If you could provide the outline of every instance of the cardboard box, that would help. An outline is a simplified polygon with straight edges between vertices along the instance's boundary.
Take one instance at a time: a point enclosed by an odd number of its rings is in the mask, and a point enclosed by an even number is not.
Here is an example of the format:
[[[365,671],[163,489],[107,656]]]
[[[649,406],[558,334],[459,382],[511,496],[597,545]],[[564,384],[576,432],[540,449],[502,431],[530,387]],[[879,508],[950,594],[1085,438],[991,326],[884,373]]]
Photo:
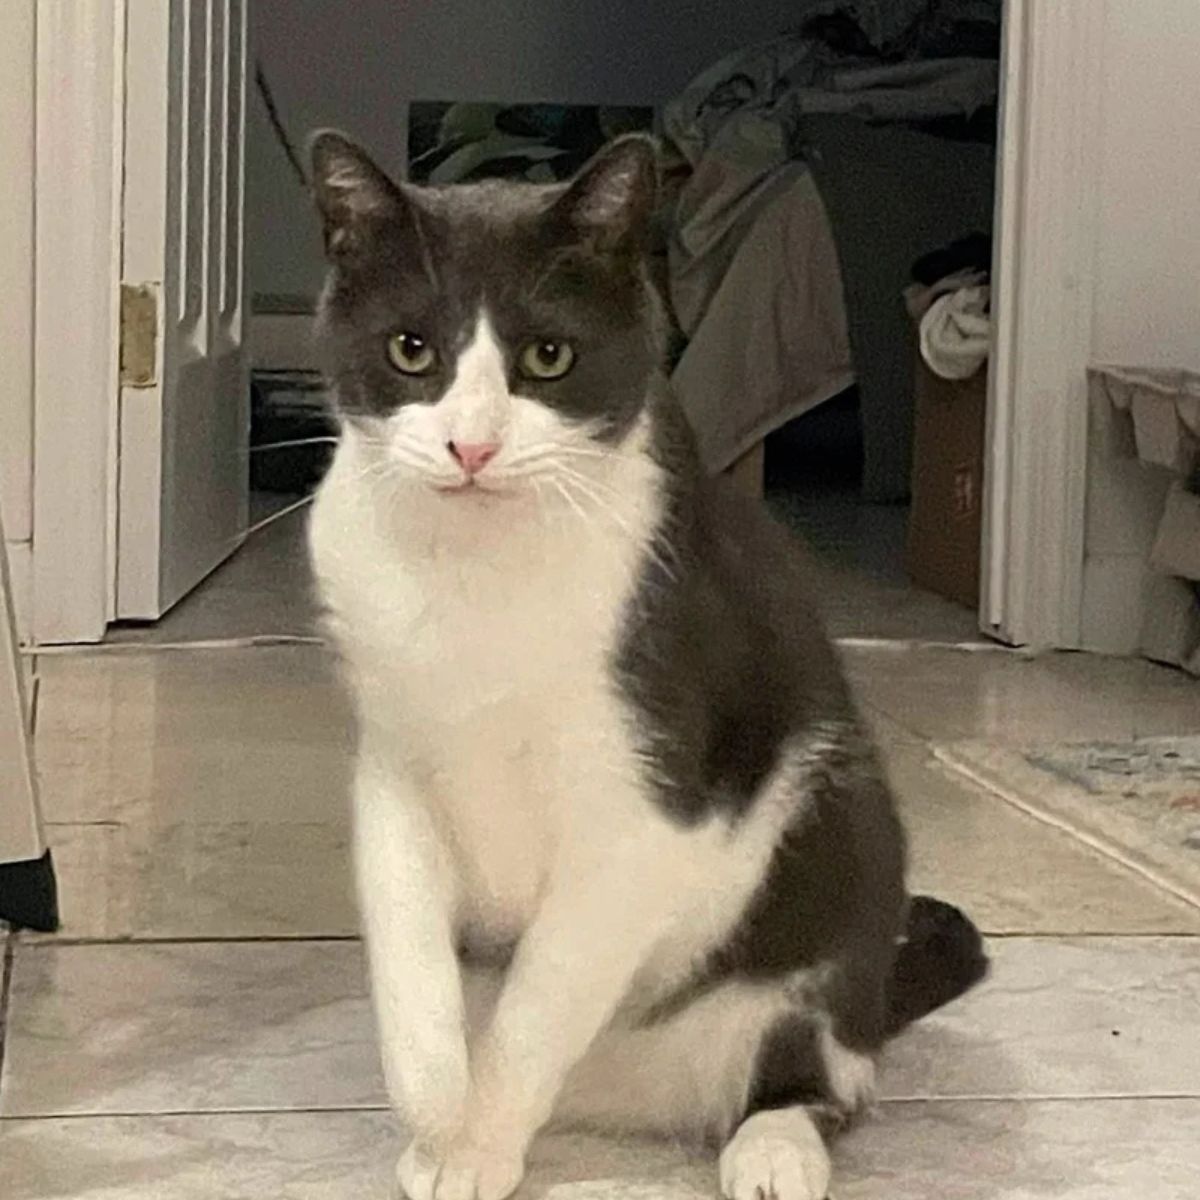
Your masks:
[[[987,382],[986,366],[967,380],[946,380],[934,374],[917,354],[915,398],[912,498],[907,535],[906,568],[913,581],[924,588],[976,609],[979,605]]]

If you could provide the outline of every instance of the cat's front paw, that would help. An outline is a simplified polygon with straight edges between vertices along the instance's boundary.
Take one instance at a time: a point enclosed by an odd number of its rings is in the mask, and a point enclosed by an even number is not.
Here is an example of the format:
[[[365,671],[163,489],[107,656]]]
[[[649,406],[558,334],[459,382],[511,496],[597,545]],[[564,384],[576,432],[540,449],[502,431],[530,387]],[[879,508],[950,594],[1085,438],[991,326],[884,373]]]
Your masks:
[[[525,1170],[523,1154],[494,1145],[478,1144],[466,1141],[454,1145],[443,1164],[436,1187],[435,1200],[505,1200],[520,1186]]]
[[[415,1138],[398,1161],[396,1175],[398,1196],[411,1200],[504,1200],[516,1190],[524,1175],[523,1154],[468,1140],[459,1140],[443,1153]]]
[[[434,1200],[436,1184],[443,1155],[421,1137],[414,1137],[399,1159],[396,1170],[395,1200]]]

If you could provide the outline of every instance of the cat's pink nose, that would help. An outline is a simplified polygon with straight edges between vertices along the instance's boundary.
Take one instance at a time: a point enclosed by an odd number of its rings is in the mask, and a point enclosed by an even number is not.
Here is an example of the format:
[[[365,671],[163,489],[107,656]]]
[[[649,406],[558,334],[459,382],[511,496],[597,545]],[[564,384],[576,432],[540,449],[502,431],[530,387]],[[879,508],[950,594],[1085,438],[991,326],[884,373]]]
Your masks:
[[[500,448],[499,443],[468,443],[452,441],[448,443],[449,452],[460,464],[468,475],[476,475],[491,460],[495,457]]]

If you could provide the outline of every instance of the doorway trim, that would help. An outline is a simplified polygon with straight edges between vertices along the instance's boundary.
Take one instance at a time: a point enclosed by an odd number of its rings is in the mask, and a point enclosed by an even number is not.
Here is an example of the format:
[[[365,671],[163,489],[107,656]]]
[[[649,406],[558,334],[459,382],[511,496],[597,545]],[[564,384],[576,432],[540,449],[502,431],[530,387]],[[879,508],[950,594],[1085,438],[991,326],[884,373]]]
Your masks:
[[[1087,457],[1087,366],[1091,357],[1094,263],[1100,135],[1098,112],[1104,7],[1089,0],[1005,0],[992,302],[994,337],[989,391],[981,628],[1002,640],[1036,649],[1077,647],[1080,643]]]
[[[125,0],[43,0],[37,7],[36,53],[34,443],[32,632],[36,644],[99,641],[114,610],[115,515],[120,236],[119,209],[123,151],[122,89]]]
[[[1090,354],[1099,130],[1097,116],[1104,8],[1090,0],[1006,0],[993,276],[994,343],[989,391],[981,626],[1004,641],[1041,647],[1079,645],[1081,609],[1087,420],[1085,371]],[[127,0],[40,0],[37,16],[34,519],[32,624],[35,643],[99,641],[115,611],[121,177],[123,154],[123,49]]]

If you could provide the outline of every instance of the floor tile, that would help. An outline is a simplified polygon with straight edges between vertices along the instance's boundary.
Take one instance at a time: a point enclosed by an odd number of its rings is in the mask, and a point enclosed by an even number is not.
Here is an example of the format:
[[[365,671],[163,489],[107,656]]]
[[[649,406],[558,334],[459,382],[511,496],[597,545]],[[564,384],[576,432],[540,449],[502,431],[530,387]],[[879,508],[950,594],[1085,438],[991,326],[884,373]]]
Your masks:
[[[36,746],[47,835],[56,859],[65,937],[88,938],[330,935],[354,933],[356,925],[348,879],[348,797],[353,737],[348,703],[336,679],[331,654],[319,646],[284,646],[238,650],[47,656],[40,662],[43,681]]]
[[[349,1200],[387,1200],[391,1169],[401,1143],[384,1113],[302,1113],[0,1121],[0,1194],[9,1200]]]
[[[246,822],[194,823],[183,821],[153,827],[119,824],[52,824],[45,827],[57,873],[62,927],[58,935],[21,935],[22,940],[99,940],[185,938],[288,938],[350,936],[359,930],[351,882],[348,824],[341,822]]]
[[[0,1088],[0,1112],[12,1116],[322,1107],[383,1103],[359,948],[351,943],[233,943],[219,944],[95,946],[20,946],[15,962],[7,1060]],[[1124,1095],[1200,1095],[1200,1043],[1194,1035],[1200,1003],[1200,938],[1101,939],[1014,938],[992,940],[993,973],[985,985],[911,1029],[888,1050],[880,1077],[884,1098],[1033,1098]]]
[[[6,1116],[145,1113],[214,1110],[348,1107],[383,1103],[360,944],[264,942],[69,946],[19,946],[14,965],[7,1051],[0,1083],[0,1114]]]
[[[1035,658],[992,650],[971,652],[931,648],[901,649],[843,647],[842,656],[855,691],[861,701],[885,713],[921,736],[938,740],[980,739],[1015,745],[1100,738],[1126,740],[1133,737],[1185,733],[1200,729],[1200,681],[1179,671],[1138,660],[1055,653]]]
[[[857,571],[825,567],[817,577],[816,598],[828,633],[834,638],[861,637],[969,644],[982,642],[976,612],[907,583],[865,578]]]
[[[1194,1136],[1200,1120],[1200,1100],[1111,1101],[1084,1102],[891,1104],[883,1106],[877,1117],[854,1130],[835,1153],[836,1200],[1150,1200],[1192,1200],[1200,1173],[1200,1140]]]
[[[1196,1037],[1200,1000],[1200,938],[1016,938],[991,940],[992,974],[977,990],[919,1023],[889,1048],[881,1075],[882,1092],[889,1097],[951,1097],[1200,1096],[1200,1037]]]
[[[1159,888],[1135,872],[1059,830],[1051,828],[935,761],[924,745],[891,741],[885,733],[880,741],[910,840],[910,885],[914,891],[932,894],[963,907],[983,930],[990,933],[1200,933],[1200,910]]]
[[[792,480],[792,488],[771,493],[768,503],[780,518],[806,540],[818,567],[812,584],[828,629],[835,636],[864,636],[956,642],[980,642],[977,612],[912,585],[904,569],[904,549],[908,510],[906,506],[867,504],[854,492],[806,488],[802,480]]]
[[[44,814],[53,823],[107,822],[165,825],[181,820],[197,823],[236,821],[308,821],[344,818],[352,747],[352,723],[349,703],[336,677],[333,654],[319,646],[274,646],[237,650],[43,656],[36,749]]]
[[[1157,1200],[1193,1200],[1200,1166],[1200,1102],[1188,1100],[889,1104],[851,1133],[834,1149],[835,1193],[839,1200]],[[273,1200],[385,1200],[401,1138],[385,1113],[320,1112],[15,1121],[0,1123],[0,1185],[7,1200],[236,1200],[269,1196]],[[557,1135],[537,1140],[519,1200],[708,1200],[716,1194],[713,1156],[656,1143]]]

